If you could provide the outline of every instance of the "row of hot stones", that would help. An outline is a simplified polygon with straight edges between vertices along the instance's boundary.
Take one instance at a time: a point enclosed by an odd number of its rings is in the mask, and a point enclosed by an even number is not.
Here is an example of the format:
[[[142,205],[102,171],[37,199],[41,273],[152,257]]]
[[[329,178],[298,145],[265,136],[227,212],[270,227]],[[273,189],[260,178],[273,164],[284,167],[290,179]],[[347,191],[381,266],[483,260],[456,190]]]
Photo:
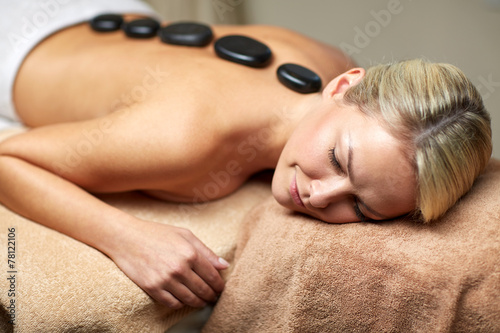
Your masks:
[[[89,23],[93,30],[103,33],[116,31],[121,29],[127,37],[142,39],[153,38],[158,36],[163,43],[175,45],[195,47],[205,47],[213,40],[213,31],[208,25],[191,22],[183,22],[170,24],[162,27],[157,20],[150,18],[137,19],[126,22],[122,15],[112,14],[103,14],[95,17]],[[232,62],[251,67],[260,68],[265,67],[269,64],[272,57],[272,51],[267,45],[250,37],[241,35],[229,35],[217,39],[214,44],[215,53],[221,58]],[[320,90],[322,83],[320,77],[312,71],[298,64],[288,63],[278,66],[277,73],[278,79],[283,85],[292,90],[301,93],[313,93]]]

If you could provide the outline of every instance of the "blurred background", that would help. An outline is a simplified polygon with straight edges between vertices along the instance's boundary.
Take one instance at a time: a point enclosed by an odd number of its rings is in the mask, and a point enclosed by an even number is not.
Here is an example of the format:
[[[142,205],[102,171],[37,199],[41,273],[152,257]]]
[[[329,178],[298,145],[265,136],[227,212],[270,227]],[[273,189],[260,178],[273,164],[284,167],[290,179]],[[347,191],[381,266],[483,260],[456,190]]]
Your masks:
[[[500,0],[329,0],[146,0],[159,11],[165,20],[195,20],[210,24],[265,24],[276,25],[292,29],[340,48],[355,59],[359,65],[365,68],[377,63],[422,57],[434,62],[447,62],[460,67],[474,83],[481,93],[485,103],[492,116],[492,122],[494,146],[493,157],[500,158]]]

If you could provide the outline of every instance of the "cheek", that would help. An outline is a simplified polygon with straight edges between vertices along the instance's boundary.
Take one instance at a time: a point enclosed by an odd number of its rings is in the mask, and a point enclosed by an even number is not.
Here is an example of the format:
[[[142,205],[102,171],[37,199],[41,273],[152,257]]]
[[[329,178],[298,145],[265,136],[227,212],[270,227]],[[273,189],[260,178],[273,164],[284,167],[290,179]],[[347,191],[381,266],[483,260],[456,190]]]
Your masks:
[[[299,166],[302,171],[310,176],[319,176],[322,170],[329,167],[329,149],[334,146],[334,142],[330,136],[322,134],[320,131],[313,131],[306,134],[300,139],[300,142],[296,142],[293,147],[289,147],[293,150],[293,156],[296,158],[295,161]]]
[[[282,203],[286,194],[287,186],[289,175],[293,171],[291,167],[291,161],[293,161],[287,153],[286,148],[282,153],[279,159],[276,167],[274,173],[272,181],[272,194],[274,195],[278,202]]]
[[[308,143],[307,136],[301,130],[300,132],[296,131],[289,139],[286,144],[280,156],[277,166],[276,170],[285,167],[292,167],[298,163],[307,151]]]
[[[312,177],[319,177],[323,169],[329,167],[328,151],[335,144],[334,135],[334,130],[332,125],[329,121],[316,115],[302,122],[295,130],[290,137],[285,146],[276,169],[293,167],[297,164],[303,172]]]
[[[306,157],[310,158],[311,156],[316,154],[321,147],[329,145],[331,140],[331,133],[324,128],[327,126],[321,126],[321,124],[312,124],[310,123],[300,128],[295,131],[289,140],[287,144],[288,150],[301,157]]]

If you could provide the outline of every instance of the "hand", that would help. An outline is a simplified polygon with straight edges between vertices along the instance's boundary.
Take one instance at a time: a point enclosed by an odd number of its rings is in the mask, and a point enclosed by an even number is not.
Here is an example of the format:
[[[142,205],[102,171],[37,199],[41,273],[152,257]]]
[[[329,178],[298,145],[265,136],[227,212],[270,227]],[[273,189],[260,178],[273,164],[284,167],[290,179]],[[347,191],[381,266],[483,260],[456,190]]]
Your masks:
[[[203,307],[209,302],[214,302],[222,291],[224,287],[224,282],[218,271],[228,268],[227,262],[217,256],[187,229],[150,222],[141,221],[139,229],[137,222],[134,228],[127,228],[122,235],[118,236],[120,242],[113,253],[108,254],[126,275],[154,299],[170,308],[178,309],[186,305],[194,307]]]

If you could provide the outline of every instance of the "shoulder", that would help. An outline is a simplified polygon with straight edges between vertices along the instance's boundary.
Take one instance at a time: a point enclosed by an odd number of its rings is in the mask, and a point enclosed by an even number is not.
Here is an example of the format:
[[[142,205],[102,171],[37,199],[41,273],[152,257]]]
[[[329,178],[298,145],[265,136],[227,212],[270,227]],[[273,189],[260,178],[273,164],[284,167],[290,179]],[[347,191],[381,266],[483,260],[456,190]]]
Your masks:
[[[286,46],[291,49],[295,49],[299,50],[306,46],[310,47],[314,47],[316,51],[327,53],[333,53],[337,54],[339,51],[337,48],[305,35],[290,29],[282,27],[270,25],[243,25],[239,26],[229,25],[216,25],[214,28],[215,34],[221,36],[228,34],[239,34],[246,35],[269,44],[269,46],[277,46],[279,47]]]
[[[215,34],[221,36],[228,34],[240,34],[249,36],[258,40],[268,45],[272,50],[277,63],[295,62],[307,66],[321,74],[322,78],[329,80],[351,68],[356,66],[355,61],[338,48],[296,31],[283,27],[268,25],[256,25],[226,26],[222,25],[220,26],[214,26]]]

